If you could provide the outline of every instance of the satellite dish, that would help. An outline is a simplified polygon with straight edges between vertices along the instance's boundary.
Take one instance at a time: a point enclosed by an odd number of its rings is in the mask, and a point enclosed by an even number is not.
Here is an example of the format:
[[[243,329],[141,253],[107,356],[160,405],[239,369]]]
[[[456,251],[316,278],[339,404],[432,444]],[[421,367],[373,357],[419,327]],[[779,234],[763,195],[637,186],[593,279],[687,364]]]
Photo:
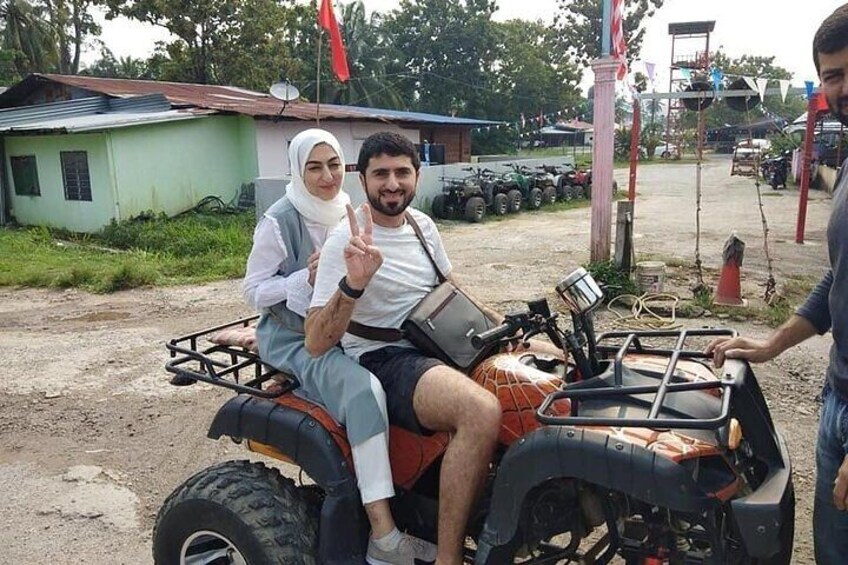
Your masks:
[[[299,89],[289,82],[287,81],[282,81],[273,84],[270,88],[270,92],[271,96],[286,103],[294,101],[298,99],[300,95]]]

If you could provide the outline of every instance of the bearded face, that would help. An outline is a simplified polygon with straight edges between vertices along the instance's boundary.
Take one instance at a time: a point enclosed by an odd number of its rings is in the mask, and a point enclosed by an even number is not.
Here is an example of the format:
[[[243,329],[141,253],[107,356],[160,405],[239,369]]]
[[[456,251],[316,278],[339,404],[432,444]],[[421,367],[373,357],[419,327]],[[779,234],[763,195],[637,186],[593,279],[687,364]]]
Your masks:
[[[826,99],[829,109],[841,123],[848,125],[848,46],[839,51],[830,54],[818,53],[821,85],[822,92]]]
[[[380,155],[370,159],[367,169],[361,176],[361,180],[365,189],[367,198],[374,211],[389,217],[395,217],[403,214],[416,195],[418,176],[409,157],[404,155],[398,156]]]

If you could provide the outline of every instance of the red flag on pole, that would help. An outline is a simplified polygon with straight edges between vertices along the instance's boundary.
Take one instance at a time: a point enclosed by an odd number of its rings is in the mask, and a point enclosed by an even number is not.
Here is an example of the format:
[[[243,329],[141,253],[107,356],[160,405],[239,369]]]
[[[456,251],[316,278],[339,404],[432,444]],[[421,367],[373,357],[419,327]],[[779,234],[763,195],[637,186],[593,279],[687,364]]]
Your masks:
[[[627,73],[627,63],[626,54],[627,52],[623,29],[623,8],[624,0],[613,0],[611,24],[612,56],[619,61],[619,65],[617,77],[618,80],[623,80]]]
[[[349,67],[348,67],[345,48],[342,39],[340,30],[332,8],[331,0],[320,0],[321,3],[318,14],[318,22],[321,27],[329,32],[331,41],[332,67],[335,75],[342,82],[346,82],[350,77]]]

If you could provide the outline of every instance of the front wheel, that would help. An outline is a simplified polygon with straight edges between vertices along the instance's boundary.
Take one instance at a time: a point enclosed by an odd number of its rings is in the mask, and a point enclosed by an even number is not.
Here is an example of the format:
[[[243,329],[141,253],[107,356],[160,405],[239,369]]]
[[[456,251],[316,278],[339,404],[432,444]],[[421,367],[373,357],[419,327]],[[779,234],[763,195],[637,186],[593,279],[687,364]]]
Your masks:
[[[203,470],[186,481],[167,498],[157,517],[153,533],[153,557],[156,565],[246,564],[255,565],[316,565],[317,559],[318,524],[315,513],[290,479],[283,478],[278,471],[257,463],[245,461],[230,461]]]

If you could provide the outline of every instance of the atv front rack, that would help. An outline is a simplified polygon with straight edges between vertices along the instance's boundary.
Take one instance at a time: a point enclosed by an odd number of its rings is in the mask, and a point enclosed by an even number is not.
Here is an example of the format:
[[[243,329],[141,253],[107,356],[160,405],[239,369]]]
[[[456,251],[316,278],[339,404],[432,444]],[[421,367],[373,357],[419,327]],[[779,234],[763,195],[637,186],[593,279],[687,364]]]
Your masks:
[[[295,377],[279,371],[261,360],[257,354],[243,347],[237,346],[213,344],[203,349],[198,346],[199,342],[208,340],[213,334],[229,329],[248,326],[259,317],[251,316],[172,339],[165,343],[172,359],[165,364],[166,371],[175,375],[171,382],[176,385],[187,385],[199,381],[263,398],[275,398],[298,387],[299,384]],[[276,385],[263,388],[269,382]]]
[[[625,332],[611,332],[600,335],[597,340],[597,354],[607,360],[614,354],[611,375],[609,370],[592,379],[571,384],[564,389],[550,394],[539,408],[535,417],[542,423],[548,425],[638,427],[660,429],[692,429],[715,430],[727,424],[733,390],[741,384],[747,369],[747,363],[728,359],[721,376],[713,380],[680,382],[676,377],[676,368],[681,359],[689,360],[708,359],[712,357],[701,351],[685,349],[687,339],[698,337],[735,337],[737,332],[727,329],[701,329],[697,330]],[[666,405],[667,396],[674,393],[715,390],[721,390],[721,405],[719,414],[711,418],[693,418],[677,412]],[[629,370],[623,360],[629,354],[643,354],[670,359],[662,375],[648,371],[636,371],[642,380],[653,379],[657,384],[625,385],[624,376]],[[647,416],[639,418],[591,416],[581,416],[581,402],[590,400],[636,406],[642,405],[649,409]],[[571,404],[570,416],[549,415],[552,403],[567,398]],[[644,341],[675,338],[675,344],[671,349],[648,347]],[[620,345],[603,344],[614,340],[623,340]],[[679,417],[667,417],[671,414]]]

